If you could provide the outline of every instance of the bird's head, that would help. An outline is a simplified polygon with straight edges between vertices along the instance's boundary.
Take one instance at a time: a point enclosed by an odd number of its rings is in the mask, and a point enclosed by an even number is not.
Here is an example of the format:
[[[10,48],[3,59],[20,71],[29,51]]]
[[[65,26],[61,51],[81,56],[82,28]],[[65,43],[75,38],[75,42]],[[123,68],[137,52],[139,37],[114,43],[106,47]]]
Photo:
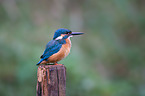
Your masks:
[[[74,35],[80,35],[85,33],[81,32],[72,32],[72,31],[68,29],[61,28],[59,29],[58,29],[55,31],[53,39],[56,40],[61,39],[65,36],[67,35],[68,37],[72,37]]]

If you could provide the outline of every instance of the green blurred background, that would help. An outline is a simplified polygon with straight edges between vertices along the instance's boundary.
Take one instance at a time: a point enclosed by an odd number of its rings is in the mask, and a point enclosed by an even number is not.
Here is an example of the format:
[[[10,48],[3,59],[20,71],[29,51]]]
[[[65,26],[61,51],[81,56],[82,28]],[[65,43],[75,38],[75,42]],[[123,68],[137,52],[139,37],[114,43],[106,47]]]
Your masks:
[[[41,53],[42,54],[48,41],[52,39],[55,30],[59,28],[67,28],[73,31],[82,31],[86,33],[82,36],[80,36],[71,38],[73,47],[72,46],[71,53],[68,57],[60,62],[66,66],[67,70],[67,85],[66,96],[145,96],[145,26],[145,0],[1,0],[0,3],[0,72],[0,96],[36,96],[37,68],[36,63],[39,61]]]

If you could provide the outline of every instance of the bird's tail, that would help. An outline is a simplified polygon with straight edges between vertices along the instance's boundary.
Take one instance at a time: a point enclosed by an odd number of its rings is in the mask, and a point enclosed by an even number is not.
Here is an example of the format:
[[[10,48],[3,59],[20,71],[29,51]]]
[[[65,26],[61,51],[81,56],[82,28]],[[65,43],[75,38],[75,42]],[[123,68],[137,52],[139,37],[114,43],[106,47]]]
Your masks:
[[[39,65],[43,60],[42,58],[36,65]]]

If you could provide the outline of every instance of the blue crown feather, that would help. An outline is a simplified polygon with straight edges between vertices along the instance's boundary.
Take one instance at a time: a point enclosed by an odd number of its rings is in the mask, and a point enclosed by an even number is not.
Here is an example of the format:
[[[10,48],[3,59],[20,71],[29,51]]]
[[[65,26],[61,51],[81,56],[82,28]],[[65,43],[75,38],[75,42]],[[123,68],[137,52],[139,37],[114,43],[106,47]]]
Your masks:
[[[66,33],[71,32],[71,30],[63,28],[61,28],[55,31],[53,39],[55,39],[60,36],[62,35],[60,34],[68,34]]]

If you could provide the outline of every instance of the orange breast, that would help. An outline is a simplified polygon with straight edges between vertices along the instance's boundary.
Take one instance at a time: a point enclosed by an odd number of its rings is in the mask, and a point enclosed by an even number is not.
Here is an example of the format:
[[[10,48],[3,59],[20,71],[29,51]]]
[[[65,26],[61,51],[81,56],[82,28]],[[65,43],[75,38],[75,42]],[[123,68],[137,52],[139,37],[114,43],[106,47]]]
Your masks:
[[[50,63],[55,63],[61,60],[67,56],[69,54],[71,46],[71,42],[70,39],[66,39],[66,44],[63,44],[61,50],[60,48],[59,52],[56,53],[49,57],[47,62]]]

